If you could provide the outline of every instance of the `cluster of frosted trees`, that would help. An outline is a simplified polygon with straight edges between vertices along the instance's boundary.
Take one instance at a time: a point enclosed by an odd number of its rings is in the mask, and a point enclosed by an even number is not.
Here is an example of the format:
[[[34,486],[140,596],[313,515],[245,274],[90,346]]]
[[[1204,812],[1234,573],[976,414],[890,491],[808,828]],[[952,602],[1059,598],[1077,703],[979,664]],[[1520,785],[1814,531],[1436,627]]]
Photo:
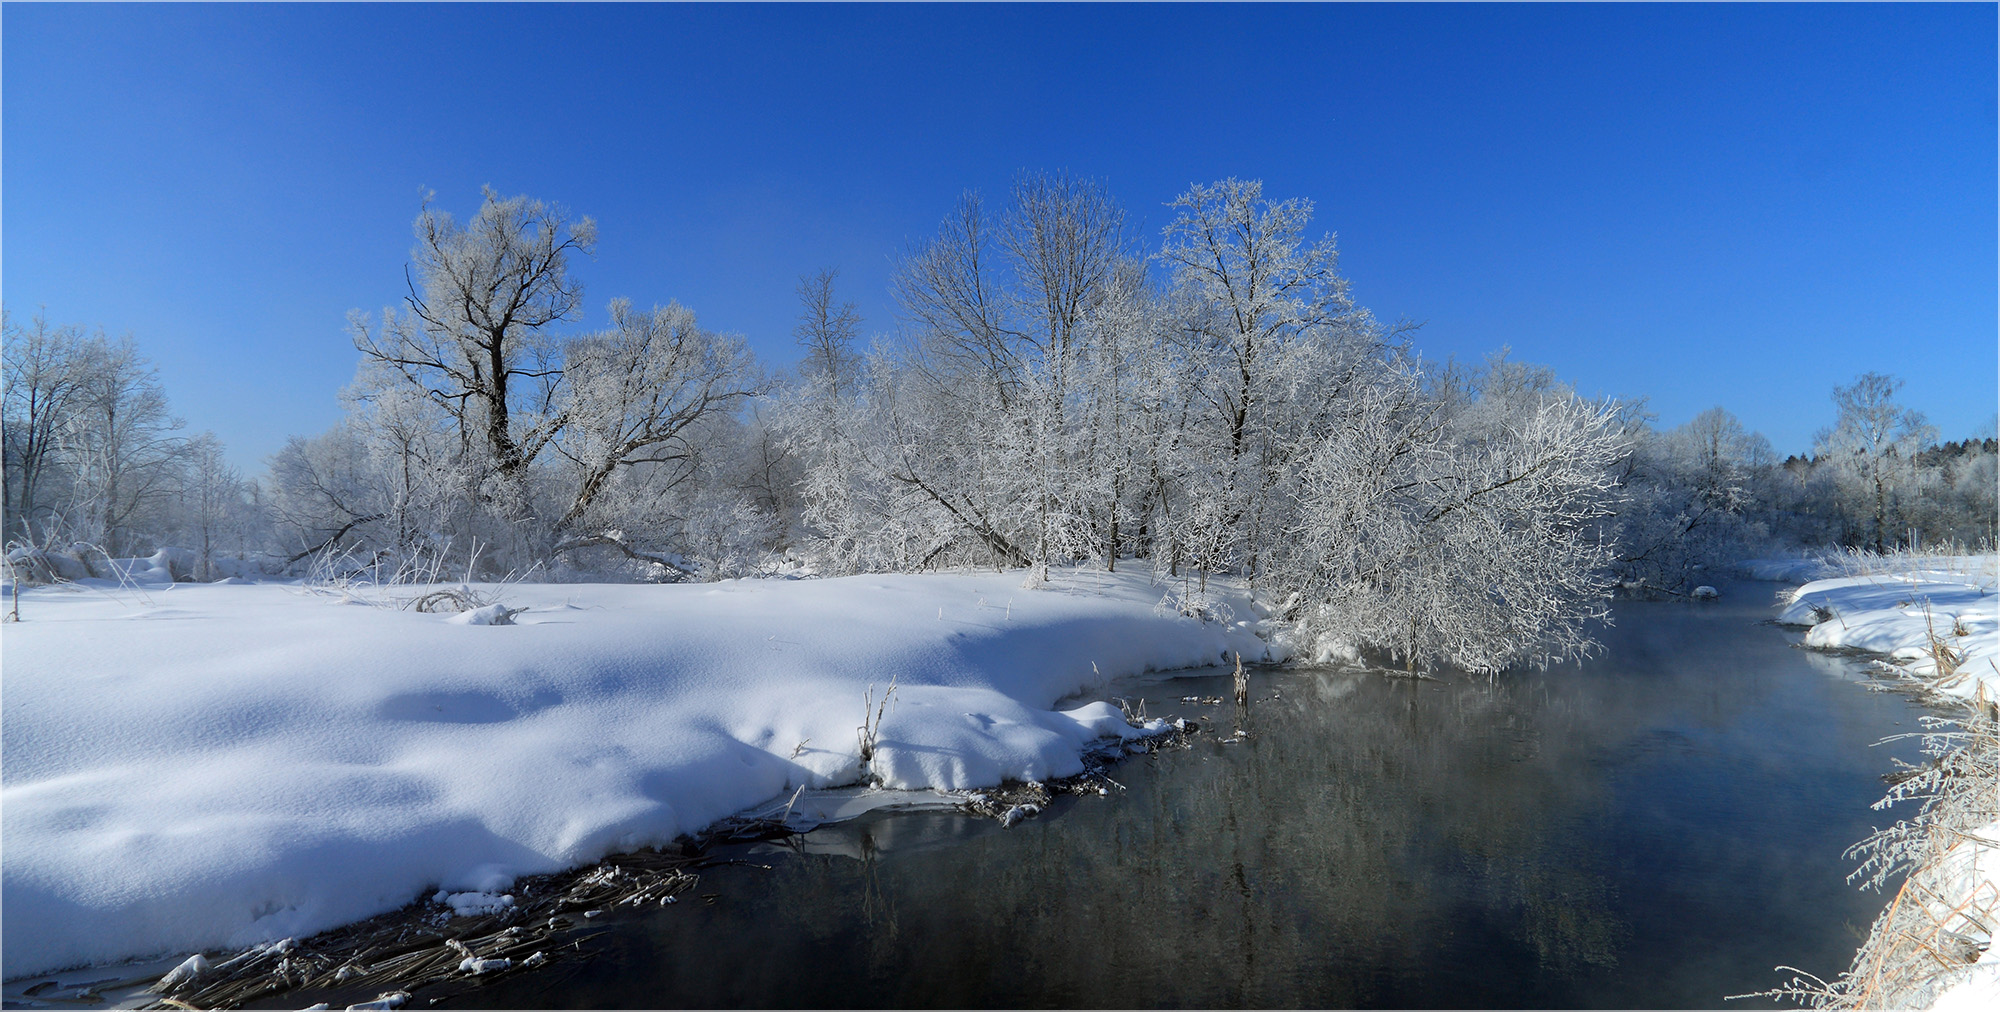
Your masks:
[[[1183,193],[1156,250],[1142,251],[1115,204],[1095,185],[1061,177],[1024,176],[998,212],[968,194],[933,237],[907,255],[896,278],[905,336],[865,357],[818,354],[773,417],[805,480],[797,550],[827,573],[972,564],[1026,567],[1035,581],[1053,564],[1146,565],[1173,585],[1183,610],[1208,612],[1207,575],[1226,572],[1257,585],[1323,649],[1376,648],[1412,665],[1444,660],[1480,669],[1575,654],[1603,591],[1608,550],[1596,531],[1614,493],[1609,467],[1621,448],[1616,412],[1552,385],[1523,386],[1503,367],[1444,378],[1427,375],[1392,334],[1352,302],[1331,241],[1308,236],[1309,202],[1266,200],[1258,183],[1230,179]]]
[[[1838,421],[1817,435],[1813,459],[1791,465],[1809,482],[1820,482],[1825,488],[1811,499],[1819,506],[1820,529],[1806,532],[1817,540],[1835,541],[1880,552],[1891,546],[1951,541],[1964,545],[1996,543],[1996,447],[1993,439],[1936,446],[1937,432],[1919,412],[1901,406],[1893,399],[1902,381],[1870,372],[1832,393]]]
[[[537,201],[491,193],[463,224],[425,203],[400,304],[349,320],[361,361],[338,426],[287,442],[257,483],[233,474],[213,437],[182,437],[151,371],[130,344],[35,322],[6,331],[6,524],[10,549],[82,542],[119,556],[170,543],[193,549],[203,576],[225,550],[271,569],[566,576],[613,572],[654,579],[932,569],[968,565],[1023,568],[1032,584],[1056,566],[1147,567],[1183,612],[1230,621],[1207,587],[1218,573],[1252,584],[1315,650],[1486,670],[1577,655],[1611,585],[1683,591],[1710,567],[1781,541],[1867,545],[1993,537],[1994,459],[1990,443],[1934,447],[1935,432],[1894,402],[1895,381],[1871,374],[1836,392],[1837,419],[1809,459],[1783,462],[1719,407],[1670,432],[1653,430],[1639,404],[1585,401],[1547,370],[1497,357],[1478,367],[1427,365],[1352,300],[1331,239],[1311,235],[1309,201],[1266,199],[1259,183],[1230,179],[1182,193],[1159,236],[1138,236],[1100,185],[1047,174],[1022,176],[997,207],[969,193],[896,270],[897,331],[862,348],[860,318],[828,270],[801,279],[798,375],[769,377],[737,337],[708,331],[678,302],[643,310],[613,299],[607,329],[576,331],[584,302],[569,259],[594,250],[596,223]]]
[[[4,347],[4,534],[9,550],[63,554],[60,572],[105,574],[112,558],[150,552],[167,543],[192,551],[177,562],[189,578],[210,579],[219,573],[218,559],[264,545],[256,488],[227,463],[221,443],[210,433],[184,434],[182,421],[172,416],[154,370],[129,337],[116,340],[72,326],[52,326],[42,313],[24,325],[7,316],[0,342]]]
[[[2000,517],[1994,439],[1937,445],[1936,432],[1920,415],[1893,400],[1901,381],[1870,372],[1832,392],[1836,422],[1816,435],[1813,455],[1779,460],[1763,436],[1746,431],[1735,417],[1721,408],[1710,409],[1678,428],[1662,432],[1651,429],[1635,411],[1627,427],[1628,451],[1614,467],[1621,498],[1607,532],[1618,547],[1612,566],[1620,580],[1674,592],[1704,580],[1703,570],[1776,547],[1837,545],[1872,551],[1953,544],[1969,550],[1992,550]]]

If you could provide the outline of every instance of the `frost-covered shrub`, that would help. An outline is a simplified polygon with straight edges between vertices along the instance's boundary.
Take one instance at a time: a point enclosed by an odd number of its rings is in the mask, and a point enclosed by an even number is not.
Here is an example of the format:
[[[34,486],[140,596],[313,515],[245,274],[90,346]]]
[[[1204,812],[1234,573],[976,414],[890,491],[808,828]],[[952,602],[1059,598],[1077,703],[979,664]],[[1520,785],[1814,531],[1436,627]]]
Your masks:
[[[1305,468],[1296,507],[1273,551],[1273,577],[1296,594],[1292,608],[1313,654],[1357,644],[1384,652],[1411,668],[1445,662],[1473,671],[1493,671],[1518,662],[1542,663],[1580,655],[1590,646],[1588,624],[1603,615],[1608,547],[1595,536],[1594,522],[1605,513],[1612,485],[1606,469],[1620,445],[1610,407],[1582,402],[1566,391],[1548,391],[1510,407],[1470,404],[1448,418],[1450,405],[1421,396],[1413,377],[1405,373],[1399,387],[1382,386],[1316,449]]]

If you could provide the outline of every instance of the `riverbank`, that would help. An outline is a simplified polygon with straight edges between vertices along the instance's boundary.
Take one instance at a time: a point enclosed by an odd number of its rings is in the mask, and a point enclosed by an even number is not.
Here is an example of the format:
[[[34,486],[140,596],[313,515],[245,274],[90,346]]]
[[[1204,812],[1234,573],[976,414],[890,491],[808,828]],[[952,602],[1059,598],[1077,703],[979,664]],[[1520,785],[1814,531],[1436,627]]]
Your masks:
[[[1996,579],[2000,579],[2000,561],[1992,555],[1889,559],[1878,570],[1811,580],[1785,595],[1778,622],[1806,628],[1806,647],[1853,650],[1879,655],[1895,665],[1897,674],[1924,682],[1926,690],[1961,700],[2000,700],[2000,595],[1996,595]],[[1750,571],[1779,571],[1774,567],[1751,564]]]
[[[1843,966],[1888,897],[1849,886],[1844,849],[1884,820],[1871,811],[1888,758],[1921,759],[1912,741],[1870,749],[1880,738],[1915,729],[1926,710],[1902,695],[1865,692],[1859,663],[1809,654],[1770,624],[1769,586],[1723,582],[1717,602],[1617,600],[1602,652],[1585,662],[1489,677],[1442,671],[1427,679],[1390,678],[1378,669],[1302,664],[1253,672],[1248,713],[1235,711],[1229,667],[1124,678],[1098,691],[1199,720],[1207,734],[1113,770],[1110,798],[1059,798],[1040,816],[1012,827],[944,812],[868,816],[739,855],[769,868],[738,865],[705,871],[700,889],[718,900],[599,918],[593,958],[500,978],[461,999],[467,1007],[947,1007],[1720,1008],[1725,995],[1771,986],[1773,965]]]
[[[2000,699],[2000,597],[1996,597],[1996,557],[1986,556],[1891,558],[1872,571],[1811,581],[1781,596],[1780,623],[1806,628],[1805,647],[1872,653],[1877,668],[1962,716],[1934,723],[1925,739],[1930,762],[1903,772],[1884,803],[1920,803],[1920,811],[1855,847],[1873,885],[1905,871],[1909,875],[1857,954],[1853,967],[1832,982],[1796,977],[1789,993],[1820,1007],[1914,1007],[1967,1010],[2000,1007],[2000,951],[1991,944],[2000,920],[2000,738],[1995,701]],[[1745,570],[1764,576],[1798,575],[1798,568],[1752,563]]]
[[[321,591],[281,584],[79,586],[29,589],[5,635],[4,956],[8,977],[149,955],[229,950],[313,933],[398,908],[431,891],[501,896],[517,878],[586,865],[608,854],[663,844],[795,790],[866,781],[907,789],[963,790],[1078,774],[1091,742],[1131,732],[1122,712],[1105,701],[1058,711],[1055,702],[1122,675],[1264,656],[1253,603],[1223,591],[1232,622],[1184,618],[1145,575],[1071,571],[1028,591],[1017,574],[947,574],[664,586],[522,585],[470,589],[497,597],[496,608],[447,616],[396,607],[422,588]]]

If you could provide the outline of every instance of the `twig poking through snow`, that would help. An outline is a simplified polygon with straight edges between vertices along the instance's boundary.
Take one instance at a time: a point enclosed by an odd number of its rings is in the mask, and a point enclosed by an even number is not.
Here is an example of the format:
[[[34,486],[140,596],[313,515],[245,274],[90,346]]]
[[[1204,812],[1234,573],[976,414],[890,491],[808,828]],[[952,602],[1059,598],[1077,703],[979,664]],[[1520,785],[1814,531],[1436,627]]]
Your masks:
[[[892,675],[892,681],[879,701],[872,699],[873,683],[864,694],[864,723],[857,730],[859,741],[860,760],[864,765],[872,760],[880,730],[884,713],[897,688],[896,676]]]

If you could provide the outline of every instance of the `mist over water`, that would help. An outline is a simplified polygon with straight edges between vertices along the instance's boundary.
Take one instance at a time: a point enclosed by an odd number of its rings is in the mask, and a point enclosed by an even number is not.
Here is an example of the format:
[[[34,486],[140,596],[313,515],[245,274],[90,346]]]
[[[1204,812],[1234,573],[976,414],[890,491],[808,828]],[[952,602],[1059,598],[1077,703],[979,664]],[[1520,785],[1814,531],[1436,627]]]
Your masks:
[[[1238,723],[1234,708],[1181,705],[1182,695],[1228,696],[1229,674],[1219,669],[1123,682],[1100,695],[1145,696],[1151,714],[1182,714],[1205,724],[1192,749],[1133,759],[1110,771],[1127,792],[1063,801],[1014,829],[950,814],[878,814],[739,855],[771,866],[708,869],[697,892],[717,897],[612,920],[585,958],[495,982],[450,1002],[495,1006],[942,1006],[1721,1007],[1724,996],[1775,986],[1780,962],[1829,976],[1845,967],[1886,896],[1849,887],[1843,849],[1896,815],[1869,811],[1893,756],[1915,757],[1915,742],[1871,748],[1883,736],[1916,730],[1920,707],[1860,685],[1849,662],[1792,649],[1793,634],[1764,624],[1771,584],[1735,584],[1719,605],[1621,602],[1603,655],[1581,666],[1424,682],[1318,668],[1254,673],[1245,744],[1219,741]]]

